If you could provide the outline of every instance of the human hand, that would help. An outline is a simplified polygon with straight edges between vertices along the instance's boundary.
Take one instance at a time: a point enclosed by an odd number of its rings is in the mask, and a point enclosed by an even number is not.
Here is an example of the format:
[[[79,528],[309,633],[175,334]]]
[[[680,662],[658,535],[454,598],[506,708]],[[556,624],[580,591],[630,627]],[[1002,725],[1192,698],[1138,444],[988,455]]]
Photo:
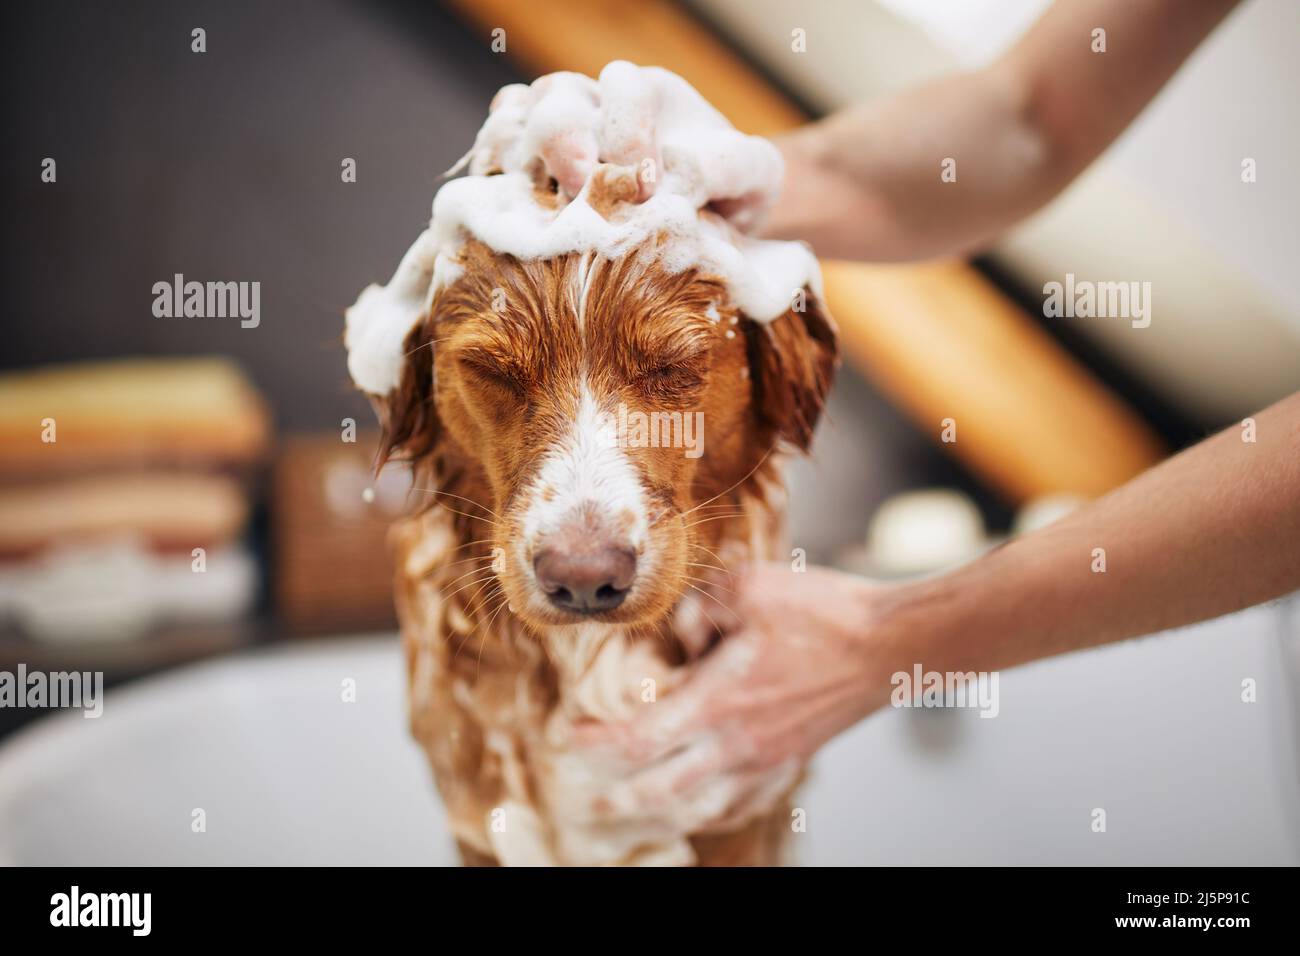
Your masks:
[[[723,633],[715,646],[691,666],[682,684],[632,720],[618,724],[587,722],[574,725],[572,742],[587,758],[619,763],[623,779],[608,793],[610,814],[651,816],[673,806],[690,806],[707,829],[731,829],[762,812],[792,784],[803,764],[827,741],[888,700],[888,671],[873,652],[873,625],[879,618],[884,588],[843,573],[813,567],[800,574],[783,564],[758,564],[715,582],[703,608]],[[688,641],[708,634],[683,634]]]
[[[769,141],[739,133],[682,78],[663,69],[613,61],[602,70],[598,80],[571,72],[549,73],[529,85],[513,84],[502,88],[491,103],[489,117],[468,157],[470,173],[479,175],[516,169],[529,173],[539,186],[549,177],[565,200],[573,200],[596,176],[628,183],[631,194],[619,198],[641,204],[661,192],[678,195],[721,217],[742,233],[753,231],[772,202],[781,181],[781,155]]]

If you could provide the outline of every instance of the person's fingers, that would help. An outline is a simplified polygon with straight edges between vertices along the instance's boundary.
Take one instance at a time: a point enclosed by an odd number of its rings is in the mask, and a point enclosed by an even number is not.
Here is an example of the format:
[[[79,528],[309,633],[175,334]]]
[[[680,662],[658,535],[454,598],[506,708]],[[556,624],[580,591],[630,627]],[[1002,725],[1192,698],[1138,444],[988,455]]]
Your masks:
[[[622,752],[626,750],[628,737],[633,733],[633,725],[631,721],[611,723],[588,718],[576,721],[569,727],[566,743],[576,748]]]
[[[597,152],[595,139],[589,130],[571,129],[558,132],[541,143],[539,151],[548,172],[557,182],[562,191],[569,197],[575,197],[589,178],[596,164]]]
[[[660,821],[670,817],[675,825],[706,832],[734,829],[767,810],[792,787],[800,769],[793,759],[775,767],[760,768],[755,764],[756,752],[741,739],[717,729],[694,734],[688,740],[658,760],[631,771],[624,765],[615,765],[619,771],[616,782],[592,796],[589,805],[584,803],[580,812],[590,820]]]
[[[533,96],[531,88],[527,84],[515,83],[502,86],[493,97],[489,105],[489,115],[503,109],[524,109],[532,102]]]
[[[762,814],[769,812],[775,803],[790,791],[798,778],[799,770],[796,762],[790,761],[780,767],[744,772],[734,773],[736,784],[731,800],[725,809],[705,823],[701,832],[708,833],[725,832],[737,829]]]
[[[670,693],[647,707],[647,711],[635,722],[631,743],[651,759],[660,756],[695,734],[713,728],[727,693],[739,687],[753,657],[753,647],[742,631],[726,637],[699,661],[689,666],[691,672],[688,678]]]
[[[599,115],[595,84],[587,77],[569,73],[556,73],[539,79],[534,85],[535,102],[527,116],[524,143],[525,154],[541,156],[547,172],[570,198],[577,195],[595,167],[598,157],[596,131]]]
[[[554,178],[567,198],[577,197],[599,163],[626,170],[629,180],[625,202],[643,202],[654,195],[666,162],[689,182],[696,200],[742,233],[754,229],[774,197],[768,186],[780,173],[782,157],[776,148],[735,151],[732,131],[719,129],[702,135],[714,137],[701,143],[692,135],[691,149],[683,149],[681,124],[672,122],[678,117],[712,111],[681,78],[656,68],[640,68],[624,62],[609,63],[597,81],[577,73],[559,72],[538,78],[529,88],[517,83],[503,88],[493,100],[471,171],[482,173],[498,171],[509,157],[540,157],[541,166],[527,170],[540,180],[542,174]],[[711,158],[703,164],[690,158],[701,150]]]
[[[652,819],[669,815],[693,829],[712,832],[734,829],[768,810],[795,784],[799,770],[796,761],[788,761],[777,767],[756,769],[743,762],[743,757],[718,732],[700,735],[670,758],[615,787],[605,808],[611,814]]]
[[[645,766],[661,759],[681,747],[699,713],[699,697],[689,691],[689,680],[687,686],[666,697],[645,705],[642,713],[627,721],[608,723],[596,721],[577,721],[569,730],[571,744],[633,767]]]
[[[737,774],[727,802],[724,808],[715,812],[710,819],[702,822],[699,832],[703,834],[714,834],[732,831],[741,827],[761,811],[756,809],[755,794],[759,792],[761,785],[753,773]]]
[[[709,729],[713,719],[711,704],[722,696],[744,673],[754,652],[741,633],[723,641],[697,663],[686,665],[687,676],[671,693],[643,706],[642,711],[630,720],[620,722],[576,721],[568,729],[570,745],[598,752],[602,750],[632,766],[646,766],[681,748],[694,736]]]
[[[768,191],[754,190],[739,196],[714,199],[709,203],[709,208],[727,220],[741,232],[750,233],[754,232],[765,214],[770,201]]]
[[[716,641],[722,631],[722,627],[715,616],[705,605],[711,600],[705,595],[689,590],[675,609],[673,617],[673,633],[682,643],[690,659],[697,659]]]
[[[499,90],[490,104],[488,117],[476,138],[474,147],[465,159],[453,167],[446,175],[453,175],[467,160],[471,175],[485,175],[502,170],[504,162],[503,152],[522,135],[528,112],[532,105],[534,97],[531,87],[521,84],[511,84]]]
[[[702,605],[715,619],[724,636],[743,630],[747,623],[762,614],[762,602],[768,595],[768,583],[764,576],[764,567],[760,564],[740,564],[727,569],[718,567],[699,569],[698,580],[692,582],[703,592]]]
[[[644,705],[642,711],[629,720],[616,722],[577,720],[568,728],[568,744],[576,748],[590,751],[595,755],[633,767],[649,765],[678,749],[687,737],[698,713],[697,698],[680,689],[670,696]]]
[[[638,68],[626,62],[616,62],[608,65],[601,73],[599,82],[601,102],[600,143],[602,160],[618,165],[633,167],[636,171],[638,186],[637,201],[643,201],[653,194],[659,173],[659,157],[656,140],[656,130],[659,114],[658,93],[654,86],[644,81]]]
[[[715,733],[703,733],[697,735],[665,758],[618,782],[609,790],[607,797],[612,814],[623,818],[661,815],[671,809],[678,809],[684,806],[683,794],[688,789],[687,780],[692,787],[698,780],[725,781],[724,766],[725,750]],[[724,804],[716,810],[725,808]]]

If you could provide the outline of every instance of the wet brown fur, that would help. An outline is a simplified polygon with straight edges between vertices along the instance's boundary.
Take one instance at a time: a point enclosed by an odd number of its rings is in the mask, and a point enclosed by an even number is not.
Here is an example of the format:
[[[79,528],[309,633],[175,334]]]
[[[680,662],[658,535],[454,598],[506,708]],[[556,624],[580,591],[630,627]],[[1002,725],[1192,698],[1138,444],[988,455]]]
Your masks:
[[[530,770],[529,736],[559,703],[559,675],[545,636],[555,622],[527,600],[526,571],[492,549],[510,550],[515,504],[537,469],[540,456],[572,420],[580,378],[601,398],[633,408],[703,410],[705,454],[692,461],[676,449],[629,449],[653,512],[652,535],[663,559],[652,588],[605,618],[630,638],[659,641],[670,664],[687,655],[671,633],[670,614],[704,564],[775,557],[784,505],[774,448],[807,450],[837,362],[834,325],[810,291],[804,311],[791,310],[771,323],[757,324],[731,309],[721,282],[693,271],[670,275],[656,264],[653,248],[594,264],[578,255],[524,263],[471,242],[462,253],[463,276],[435,297],[430,314],[410,335],[400,387],[375,403],[384,430],[380,459],[406,459],[414,471],[415,511],[395,528],[397,599],[410,675],[412,730],[429,757],[466,861],[495,862],[484,821],[509,787],[534,787],[505,777]],[[775,863],[789,813],[781,808],[731,835],[691,838],[700,864]],[[580,328],[577,318],[583,266],[593,269]],[[707,316],[715,302],[721,319]]]

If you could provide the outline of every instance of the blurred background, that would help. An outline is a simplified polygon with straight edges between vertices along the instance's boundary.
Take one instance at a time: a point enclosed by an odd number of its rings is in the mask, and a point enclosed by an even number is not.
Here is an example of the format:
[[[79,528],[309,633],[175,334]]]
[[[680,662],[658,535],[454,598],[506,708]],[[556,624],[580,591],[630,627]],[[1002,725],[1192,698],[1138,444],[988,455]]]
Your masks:
[[[4,265],[10,298],[0,359],[0,670],[102,671],[111,690],[102,719],[0,707],[0,859],[15,862],[434,862],[443,859],[438,813],[420,755],[406,742],[384,529],[406,503],[402,474],[373,475],[373,414],[346,376],[341,314],[367,282],[383,282],[427,219],[440,174],[466,151],[498,87],[561,68],[592,73],[617,56],[678,70],[743,129],[769,135],[847,104],[995,58],[1047,5],[1047,0],[688,0],[514,2],[510,0],[46,3],[13,9],[4,39]],[[847,354],[812,460],[791,465],[793,541],[812,559],[886,577],[931,573],[1050,519],[1176,450],[1300,387],[1299,181],[1284,170],[1300,149],[1295,48],[1300,8],[1289,0],[1249,0],[1213,35],[1122,139],[1060,199],[974,263],[828,267],[828,290]],[[1290,600],[1196,629],[1019,669],[1003,678],[1003,715],[989,722],[955,711],[881,714],[831,746],[814,781],[809,804],[835,831],[810,829],[809,862],[1298,862],[1300,858],[1300,623]],[[1152,282],[1153,321],[1042,318],[1042,285],[1069,272],[1086,279]],[[153,286],[184,281],[260,282],[261,319],[156,317]],[[219,807],[220,838],[195,843],[188,823],[193,806]],[[1086,816],[1097,805],[1120,811],[1109,840],[1091,839]],[[339,680],[359,680],[357,705],[338,707]],[[1260,681],[1259,704],[1240,703],[1242,678]],[[961,442],[940,441],[944,417],[960,419]],[[1257,183],[1238,176],[1245,156],[1258,159]]]

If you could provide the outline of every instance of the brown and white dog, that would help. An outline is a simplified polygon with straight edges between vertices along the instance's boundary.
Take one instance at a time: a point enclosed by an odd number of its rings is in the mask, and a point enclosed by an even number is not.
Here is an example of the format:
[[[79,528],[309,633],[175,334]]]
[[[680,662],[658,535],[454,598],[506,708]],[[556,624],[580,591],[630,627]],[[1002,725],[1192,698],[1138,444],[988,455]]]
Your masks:
[[[589,252],[530,262],[499,254],[472,240],[463,249],[459,278],[433,297],[431,309],[407,338],[400,386],[377,403],[383,426],[381,457],[409,460],[422,507],[397,527],[397,597],[409,674],[412,729],[432,764],[463,858],[472,863],[775,863],[789,817],[784,802],[731,834],[690,833],[691,823],[624,826],[601,793],[613,782],[566,762],[563,721],[627,717],[647,699],[645,688],[670,689],[674,670],[693,652],[674,635],[673,620],[703,569],[780,555],[784,494],[778,473],[778,446],[807,450],[837,362],[834,326],[809,288],[805,308],[760,325],[735,311],[720,280],[694,271],[666,273],[648,248],[609,261]],[[619,440],[615,416],[702,413],[702,453]]]

